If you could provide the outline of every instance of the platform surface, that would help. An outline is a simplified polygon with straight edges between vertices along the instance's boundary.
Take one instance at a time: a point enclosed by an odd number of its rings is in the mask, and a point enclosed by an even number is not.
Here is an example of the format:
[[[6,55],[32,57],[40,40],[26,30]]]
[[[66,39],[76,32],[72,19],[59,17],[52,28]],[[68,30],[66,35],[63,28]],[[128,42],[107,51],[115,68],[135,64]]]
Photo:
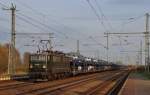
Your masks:
[[[120,95],[150,95],[150,79],[149,79],[140,73],[131,73],[128,78],[121,90],[119,94]]]

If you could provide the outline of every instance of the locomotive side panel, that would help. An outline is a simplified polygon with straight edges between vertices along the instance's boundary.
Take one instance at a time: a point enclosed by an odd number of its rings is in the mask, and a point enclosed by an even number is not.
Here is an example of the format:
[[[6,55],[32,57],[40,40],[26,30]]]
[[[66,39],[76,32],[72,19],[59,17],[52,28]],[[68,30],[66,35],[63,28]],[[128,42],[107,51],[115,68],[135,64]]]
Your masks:
[[[50,78],[50,76],[54,78],[57,78],[64,77],[70,74],[71,72],[69,60],[69,58],[65,57],[67,56],[54,54],[52,55],[51,56],[51,62],[48,63],[48,72],[51,73],[47,75],[49,75]]]

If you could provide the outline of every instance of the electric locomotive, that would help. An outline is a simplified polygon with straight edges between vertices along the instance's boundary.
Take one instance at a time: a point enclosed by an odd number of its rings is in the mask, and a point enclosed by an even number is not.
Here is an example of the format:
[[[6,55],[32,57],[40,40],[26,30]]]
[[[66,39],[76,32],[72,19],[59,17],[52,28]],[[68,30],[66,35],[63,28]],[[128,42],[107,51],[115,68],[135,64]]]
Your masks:
[[[52,52],[45,52],[33,54],[30,55],[29,73],[30,79],[44,79],[51,80],[66,76],[69,76],[71,71],[70,64],[71,58],[67,56],[63,53],[55,51],[56,52],[50,51]]]

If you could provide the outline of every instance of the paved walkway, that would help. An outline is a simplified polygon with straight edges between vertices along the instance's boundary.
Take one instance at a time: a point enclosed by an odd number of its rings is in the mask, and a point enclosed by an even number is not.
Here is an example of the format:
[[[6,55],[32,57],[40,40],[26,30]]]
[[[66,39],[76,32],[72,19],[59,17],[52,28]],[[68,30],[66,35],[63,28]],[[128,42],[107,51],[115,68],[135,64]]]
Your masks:
[[[119,94],[120,95],[150,95],[150,80],[149,80],[140,74],[138,73],[131,73],[129,76],[129,77],[123,87]]]

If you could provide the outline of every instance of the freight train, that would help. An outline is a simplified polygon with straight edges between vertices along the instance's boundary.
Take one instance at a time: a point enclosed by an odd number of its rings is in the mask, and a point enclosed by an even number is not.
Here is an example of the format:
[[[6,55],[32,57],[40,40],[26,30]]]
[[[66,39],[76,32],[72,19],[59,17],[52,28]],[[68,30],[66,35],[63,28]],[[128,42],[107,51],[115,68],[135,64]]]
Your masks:
[[[64,53],[56,51],[44,51],[46,52],[30,54],[29,61],[29,75],[30,79],[39,80],[37,79],[48,80],[52,80],[61,78],[71,76],[75,76],[80,74],[84,74],[97,72],[107,70],[118,69],[120,66],[113,63],[102,60],[98,60],[90,58],[84,57],[70,56]]]

